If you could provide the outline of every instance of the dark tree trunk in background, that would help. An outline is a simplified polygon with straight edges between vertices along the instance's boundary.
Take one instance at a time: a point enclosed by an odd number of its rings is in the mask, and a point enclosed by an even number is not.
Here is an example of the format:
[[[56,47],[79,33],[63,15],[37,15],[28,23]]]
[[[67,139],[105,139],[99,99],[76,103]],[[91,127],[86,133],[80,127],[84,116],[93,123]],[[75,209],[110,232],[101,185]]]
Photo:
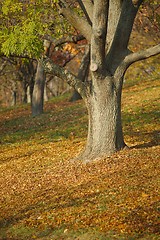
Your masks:
[[[29,91],[31,103],[31,107],[32,105],[33,91],[34,89],[34,77],[32,77],[30,82]]]
[[[44,92],[46,79],[46,75],[44,70],[43,63],[42,58],[43,60],[43,55],[41,59],[41,60],[38,61],[37,69],[36,73],[34,86],[33,90],[33,94],[30,92],[32,96],[31,104],[32,112],[32,116],[36,116],[41,114],[43,113],[44,97]],[[44,54],[47,58],[49,56],[50,46],[51,46],[51,42],[47,40],[44,40],[44,45],[43,43],[44,49]],[[32,91],[32,87],[30,90]]]
[[[26,104],[27,102],[27,89],[28,85],[26,81],[25,80],[24,78],[22,84],[23,90],[22,103]]]
[[[44,95],[45,79],[45,74],[42,63],[40,60],[38,63],[37,70],[35,78],[35,82],[33,91],[32,102],[32,116],[36,116],[43,113],[43,109]]]
[[[12,90],[12,100],[11,105],[14,106],[16,105],[17,101],[17,85],[15,81],[13,81],[12,86],[13,87]]]
[[[12,106],[15,106],[17,102],[17,93],[14,89],[12,92]]]

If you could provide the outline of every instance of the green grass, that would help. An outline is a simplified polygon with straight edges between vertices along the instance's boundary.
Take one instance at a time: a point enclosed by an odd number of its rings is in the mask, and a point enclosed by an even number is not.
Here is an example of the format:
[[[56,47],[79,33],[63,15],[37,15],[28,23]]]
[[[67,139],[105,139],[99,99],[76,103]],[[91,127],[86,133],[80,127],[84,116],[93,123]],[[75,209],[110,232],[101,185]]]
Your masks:
[[[150,79],[142,79],[141,84],[137,78],[132,81],[124,84],[122,111],[125,138],[128,145],[132,147],[130,151],[123,151],[99,162],[84,165],[70,161],[78,152],[82,150],[85,143],[87,132],[87,118],[86,109],[82,100],[75,103],[68,102],[69,96],[62,96],[45,103],[45,114],[32,118],[30,112],[30,106],[19,106],[15,108],[1,109],[0,114],[1,131],[0,136],[0,179],[2,207],[0,209],[0,240],[31,240],[35,239],[44,240],[94,240],[98,239],[103,240],[121,239],[134,240],[138,239],[145,240],[159,240],[158,220],[159,208],[158,194],[159,178],[158,164],[160,150],[159,145],[159,125],[160,113],[159,92],[160,94],[159,82],[156,78]]]
[[[55,100],[51,101],[52,107],[52,111],[47,111],[43,114],[34,118],[30,116],[30,112],[25,116],[16,117],[8,119],[4,122],[2,124],[3,133],[0,134],[2,144],[9,143],[16,143],[16,142],[29,140],[34,138],[38,138],[42,142],[44,137],[48,141],[52,141],[60,139],[66,139],[72,134],[76,135],[76,136],[80,137],[84,136],[84,132],[86,135],[87,125],[87,116],[83,116],[86,112],[85,107],[81,106],[84,104],[79,103],[73,104],[69,104],[69,107],[63,107],[63,105],[59,107],[53,103],[58,101],[59,97]],[[10,110],[8,108],[8,113],[5,109],[5,114],[9,114]],[[80,127],[78,124],[79,118],[81,122]],[[73,111],[74,113],[74,119],[72,120]],[[60,99],[59,105],[62,101],[60,97]],[[63,100],[67,102],[67,99]],[[54,107],[56,108],[54,112]],[[68,127],[68,122],[70,123]],[[7,131],[4,130],[7,129]]]

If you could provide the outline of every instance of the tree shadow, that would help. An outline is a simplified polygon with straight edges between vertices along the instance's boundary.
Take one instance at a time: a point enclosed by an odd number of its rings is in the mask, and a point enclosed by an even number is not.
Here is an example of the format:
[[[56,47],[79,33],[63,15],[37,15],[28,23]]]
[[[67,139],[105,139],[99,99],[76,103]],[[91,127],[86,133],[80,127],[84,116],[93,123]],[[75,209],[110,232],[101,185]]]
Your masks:
[[[132,230],[132,232],[142,234],[142,236],[146,234],[147,233],[152,234],[156,234],[156,235],[160,234],[159,221],[159,216],[160,210],[158,206],[159,206],[159,201],[153,203],[149,206],[140,206],[132,210],[125,218],[123,224],[125,224],[127,229],[128,230]]]
[[[140,144],[130,147],[132,149],[136,149],[149,148],[153,147],[158,146],[160,145],[160,131],[152,131],[154,132],[146,133],[142,133],[144,132],[138,133],[133,133],[132,135],[137,137],[137,136],[141,135],[141,139],[143,136],[143,140],[144,139],[149,135],[151,139],[151,141],[143,143],[144,144]]]
[[[47,197],[46,191],[42,191],[35,197],[39,198],[44,197],[45,206],[43,206],[38,202],[32,205],[28,205],[19,211],[15,214],[8,216],[7,218],[0,221],[0,228],[9,228],[16,225],[24,219],[29,218],[32,214],[33,210],[33,215],[38,212],[40,216],[42,212],[49,212],[53,210],[55,211],[59,211],[66,208],[75,207],[75,208],[80,207],[85,203],[85,205],[91,204],[91,206],[94,206],[96,197],[104,193],[104,191],[95,192],[89,193],[84,194],[83,196],[77,197],[77,191],[81,190],[83,192],[86,187],[90,188],[90,181],[86,182],[88,183],[84,183],[78,186],[71,187],[67,192],[67,188],[63,186],[59,186],[57,192],[53,198],[48,191],[53,191],[53,188],[47,190],[48,195]],[[158,234],[159,232],[158,224],[155,220],[158,214],[160,209],[158,207],[158,202],[151,204],[153,205],[140,207],[133,209],[125,218],[123,223],[127,225],[128,229],[131,229],[133,233],[138,233],[144,234],[148,231],[150,233]],[[55,231],[65,226],[65,228],[70,229],[73,223],[71,219],[70,222],[64,223],[60,225],[57,222],[53,227],[48,225],[48,228],[46,232],[38,229],[37,237],[45,236],[45,237],[49,236]],[[76,220],[82,217],[80,216],[76,216]],[[9,240],[9,238],[1,238],[4,240]],[[10,238],[10,239],[14,240],[17,238]],[[48,196],[50,197],[48,200]],[[37,220],[38,222],[38,217]]]
[[[94,204],[93,200],[96,196],[100,194],[99,192],[97,193],[98,192],[89,193],[82,197],[77,197],[73,196],[77,191],[80,188],[86,188],[87,183],[85,183],[77,187],[73,187],[67,191],[67,188],[63,186],[59,186],[57,190],[55,187],[55,196],[48,199],[49,192],[46,196],[46,191],[42,191],[35,197],[39,198],[44,197],[45,206],[43,207],[40,202],[34,203],[36,204],[26,206],[20,210],[17,210],[17,212],[15,215],[14,213],[10,215],[5,218],[1,218],[0,221],[0,231],[4,229],[8,229],[19,224],[20,223],[24,220],[29,218],[36,213],[38,213],[37,217],[43,213],[44,212],[49,212],[53,210],[55,211],[59,211],[62,209],[66,209],[72,207],[80,207],[85,202],[88,204],[92,203]],[[36,232],[37,237],[41,237],[41,235],[45,235],[46,236],[64,226],[60,226],[57,222],[57,226],[51,227],[53,226],[48,226],[47,233],[45,234],[46,230],[42,230],[37,228],[37,234]],[[4,236],[3,240],[18,240],[15,238],[5,238]],[[49,191],[53,192],[54,188],[49,188]],[[66,224],[68,225],[72,225],[72,221]],[[36,220],[38,224],[38,217]]]

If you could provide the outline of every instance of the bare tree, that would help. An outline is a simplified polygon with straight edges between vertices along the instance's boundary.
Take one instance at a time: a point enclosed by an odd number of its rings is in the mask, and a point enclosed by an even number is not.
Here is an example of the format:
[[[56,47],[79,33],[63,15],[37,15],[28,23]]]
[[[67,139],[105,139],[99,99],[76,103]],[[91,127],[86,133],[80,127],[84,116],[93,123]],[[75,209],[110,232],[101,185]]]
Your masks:
[[[64,79],[80,93],[86,104],[88,111],[89,121],[87,143],[84,152],[81,156],[81,159],[86,160],[90,160],[111,154],[118,150],[123,149],[126,145],[124,141],[121,118],[121,98],[123,81],[125,73],[131,64],[158,54],[160,51],[160,44],[138,52],[134,52],[129,51],[128,46],[133,24],[139,8],[143,1],[144,0],[86,0],[78,0],[79,3],[84,13],[84,17],[79,16],[65,1],[60,1],[60,11],[63,16],[68,19],[73,26],[87,39],[90,47],[90,71],[91,79],[84,82],[83,81],[66,70],[56,66],[48,58],[44,58],[43,64],[46,72],[51,72]]]

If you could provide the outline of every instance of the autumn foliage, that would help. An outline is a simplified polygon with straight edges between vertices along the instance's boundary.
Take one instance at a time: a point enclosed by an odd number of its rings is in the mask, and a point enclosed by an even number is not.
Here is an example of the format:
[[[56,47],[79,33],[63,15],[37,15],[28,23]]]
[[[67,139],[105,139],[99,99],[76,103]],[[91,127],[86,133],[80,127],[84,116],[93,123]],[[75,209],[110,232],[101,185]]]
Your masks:
[[[123,117],[125,137],[127,143],[132,149],[122,151],[107,159],[83,165],[81,162],[71,161],[83,148],[85,142],[87,126],[86,110],[82,102],[72,103],[68,102],[65,96],[46,103],[46,113],[36,118],[31,118],[29,107],[20,106],[14,109],[1,109],[0,114],[1,133],[0,158],[0,203],[0,223],[1,227],[0,234],[0,239],[14,240],[31,239],[71,239],[91,239],[159,239],[159,233],[158,219],[159,213],[159,187],[158,183],[159,175],[159,157],[160,153],[158,128],[159,122],[159,81],[155,72],[150,75],[145,70],[141,78],[141,85],[139,85],[139,76],[125,84],[123,99]]]

